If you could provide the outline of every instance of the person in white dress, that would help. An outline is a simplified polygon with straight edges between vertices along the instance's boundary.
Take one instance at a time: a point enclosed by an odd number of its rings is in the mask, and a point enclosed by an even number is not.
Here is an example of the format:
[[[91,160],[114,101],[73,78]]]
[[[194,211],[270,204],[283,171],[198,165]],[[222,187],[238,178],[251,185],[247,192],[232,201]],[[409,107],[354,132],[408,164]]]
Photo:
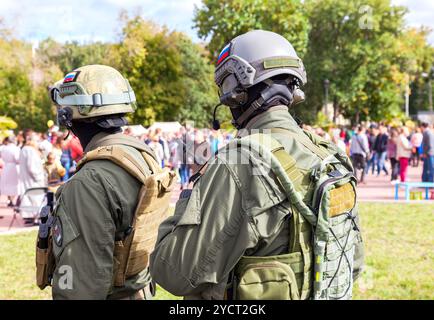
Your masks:
[[[18,168],[20,153],[20,148],[15,145],[15,138],[12,136],[5,138],[0,152],[0,156],[3,161],[4,165],[1,175],[0,184],[0,194],[8,196],[8,206],[10,207],[14,205],[14,199],[19,193],[19,172]]]
[[[32,131],[27,131],[24,135],[25,139],[23,148],[21,150],[19,163],[20,179],[22,186],[21,195],[30,188],[45,187],[47,186],[46,175],[43,166],[42,156],[37,147],[36,137]],[[42,203],[43,195],[24,197],[21,203],[22,206],[27,206],[38,207]],[[25,210],[21,212],[22,218],[27,222],[33,222],[34,212]]]

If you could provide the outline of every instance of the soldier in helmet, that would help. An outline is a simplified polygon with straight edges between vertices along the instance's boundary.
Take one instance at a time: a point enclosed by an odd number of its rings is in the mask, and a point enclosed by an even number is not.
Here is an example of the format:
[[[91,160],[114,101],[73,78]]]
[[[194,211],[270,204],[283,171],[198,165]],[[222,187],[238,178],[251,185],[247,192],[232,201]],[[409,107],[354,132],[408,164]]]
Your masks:
[[[361,270],[363,256],[356,204],[355,182],[350,161],[337,147],[301,129],[287,109],[305,99],[301,88],[307,81],[303,64],[290,43],[284,37],[272,32],[256,30],[235,37],[220,53],[215,70],[215,82],[219,88],[220,102],[230,108],[235,126],[239,129],[236,139],[220,150],[194,177],[193,188],[182,192],[176,206],[174,216],[164,221],[160,227],[156,247],[151,255],[150,268],[154,280],[173,294],[195,299],[346,299],[351,297],[353,281]],[[213,127],[218,128],[216,119]]]
[[[128,123],[124,115],[135,111],[135,95],[127,80],[115,69],[102,65],[88,65],[70,72],[52,88],[51,95],[58,108],[58,121],[78,137],[85,152],[83,159],[79,162],[77,173],[57,191],[51,227],[51,234],[48,252],[37,249],[37,281],[41,288],[51,284],[53,299],[150,299],[153,291],[148,265],[148,254],[155,240],[159,219],[163,218],[168,206],[168,192],[173,175],[161,170],[156,162],[154,153],[143,143],[136,139],[122,134],[122,127]]]

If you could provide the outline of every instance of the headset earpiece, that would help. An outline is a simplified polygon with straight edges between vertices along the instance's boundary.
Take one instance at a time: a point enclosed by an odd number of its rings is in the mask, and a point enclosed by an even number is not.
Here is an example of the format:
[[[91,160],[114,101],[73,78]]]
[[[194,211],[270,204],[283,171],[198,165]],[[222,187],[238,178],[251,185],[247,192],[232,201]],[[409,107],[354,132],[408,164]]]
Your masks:
[[[58,123],[68,128],[68,129],[72,127],[73,112],[71,108],[67,107],[64,107],[66,108],[59,109],[57,113],[58,119]]]
[[[230,107],[238,107],[245,104],[248,100],[248,96],[247,91],[240,89],[234,89],[232,91],[222,95],[220,99],[221,104],[226,105]]]

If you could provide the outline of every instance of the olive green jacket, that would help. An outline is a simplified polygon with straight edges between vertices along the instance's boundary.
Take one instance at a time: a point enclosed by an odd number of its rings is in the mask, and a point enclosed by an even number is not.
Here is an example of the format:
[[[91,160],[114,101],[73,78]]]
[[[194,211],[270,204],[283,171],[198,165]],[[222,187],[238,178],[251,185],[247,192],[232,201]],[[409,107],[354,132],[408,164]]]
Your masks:
[[[56,263],[52,286],[52,294],[54,299],[106,299],[122,297],[129,295],[146,286],[150,281],[149,271],[145,270],[135,277],[128,279],[124,287],[112,288],[113,254],[115,238],[120,237],[130,224],[136,208],[141,183],[119,166],[108,160],[95,160],[87,163],[64,185],[56,193],[57,204],[54,212],[57,220],[54,226],[53,247]],[[149,150],[147,146],[139,141],[121,134],[112,134],[100,133],[91,140],[84,152],[88,152],[101,146],[116,144],[132,145],[136,147],[125,147],[143,161],[143,165],[147,167],[140,154],[136,149]]]
[[[234,151],[229,148],[222,148],[216,157],[210,160],[205,172],[194,185],[190,196],[178,200],[174,216],[161,223],[156,247],[150,258],[150,272],[155,281],[173,294],[198,299],[222,299],[230,273],[243,255],[254,256],[266,256],[287,253],[289,241],[289,220],[291,207],[283,190],[278,183],[274,174],[270,171],[261,171],[260,166],[251,163],[260,164],[262,160],[253,154],[248,155],[252,158],[246,162],[234,161]],[[283,128],[296,132],[301,130],[285,106],[276,106],[251,120],[246,128],[248,132],[257,129]],[[296,163],[300,170],[309,170],[320,162],[313,162],[311,153],[298,142],[292,139],[272,134],[285,148],[291,154],[298,153],[298,159],[303,159],[304,153],[306,161]],[[362,248],[360,244],[356,254],[355,271],[359,271],[363,261]],[[241,152],[235,152],[235,157],[243,159]],[[248,134],[239,132],[239,136]]]

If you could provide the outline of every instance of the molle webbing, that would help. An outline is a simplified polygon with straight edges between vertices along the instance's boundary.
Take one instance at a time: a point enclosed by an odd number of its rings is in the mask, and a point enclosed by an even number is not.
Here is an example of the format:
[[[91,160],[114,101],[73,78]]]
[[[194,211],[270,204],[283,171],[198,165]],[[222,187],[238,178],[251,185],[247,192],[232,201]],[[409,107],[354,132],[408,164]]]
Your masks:
[[[77,166],[79,170],[86,162],[94,160],[108,160],[113,162],[118,165],[142,183],[138,198],[138,203],[130,227],[130,233],[126,234],[123,240],[115,241],[113,273],[113,286],[123,286],[126,279],[139,273],[148,267],[149,260],[149,256],[153,249],[157,238],[158,228],[160,224],[167,216],[170,199],[170,192],[174,183],[175,173],[166,169],[161,169],[152,155],[142,149],[140,161],[122,145],[109,145],[100,147],[87,153]]]

